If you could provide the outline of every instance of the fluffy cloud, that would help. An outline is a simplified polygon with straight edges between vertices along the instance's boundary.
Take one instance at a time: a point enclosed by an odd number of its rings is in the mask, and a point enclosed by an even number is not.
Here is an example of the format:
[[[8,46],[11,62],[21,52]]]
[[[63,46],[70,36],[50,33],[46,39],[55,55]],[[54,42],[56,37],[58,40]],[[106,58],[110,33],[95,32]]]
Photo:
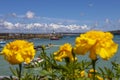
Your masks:
[[[34,18],[35,14],[34,12],[30,11],[29,10],[26,14],[26,18],[30,19]]]
[[[35,16],[35,13],[31,11],[28,11],[26,14],[22,15],[18,15],[15,13],[10,14],[5,16],[4,15],[0,15],[0,32],[6,32],[4,31],[8,32],[6,31],[13,32],[22,32],[26,33],[24,32],[37,33],[49,33],[53,31],[54,29],[57,32],[72,32],[74,33],[79,32],[77,33],[82,32],[92,29],[107,30],[111,30],[120,29],[120,18],[116,23],[107,18],[106,19],[103,23],[105,24],[100,25],[99,23],[99,26],[97,21],[94,25],[89,26],[91,25],[86,25],[87,24],[89,24],[93,22],[91,21],[82,22],[77,20],[61,19],[54,18],[42,17]],[[78,25],[79,23],[84,24],[84,25]],[[87,23],[85,24],[83,23]]]
[[[3,24],[5,28],[6,27],[7,29],[11,29],[15,26],[11,23],[6,21],[5,20]]]
[[[56,33],[57,32],[66,32],[70,33],[70,32],[74,33],[78,33],[86,31],[91,29],[106,30],[116,30],[120,29],[120,24],[119,20],[115,23],[116,22],[112,23],[112,22],[109,24],[108,25],[109,21],[110,20],[106,20],[105,25],[102,25],[102,27],[97,27],[99,26],[96,27],[95,25],[97,25],[96,23],[94,26],[89,26],[85,24],[84,25],[70,24],[64,24],[48,23],[41,23],[37,22],[31,23],[20,23],[18,22],[14,23],[7,21],[0,20],[0,32],[9,32],[7,31],[12,32],[20,32],[27,33],[25,32],[34,33],[51,33],[54,29]]]
[[[0,27],[3,27],[0,29],[4,28],[2,29],[7,29],[12,32],[21,32],[19,31],[23,32],[27,32],[25,31],[29,32],[33,32],[34,34],[34,32],[39,33],[43,33],[52,32],[54,30],[57,32],[80,32],[84,30],[89,30],[89,27],[86,25],[82,25],[82,26],[74,24],[67,25],[59,24],[52,23],[48,24],[44,23],[30,23],[26,24],[20,23],[13,23],[5,21],[0,21]]]

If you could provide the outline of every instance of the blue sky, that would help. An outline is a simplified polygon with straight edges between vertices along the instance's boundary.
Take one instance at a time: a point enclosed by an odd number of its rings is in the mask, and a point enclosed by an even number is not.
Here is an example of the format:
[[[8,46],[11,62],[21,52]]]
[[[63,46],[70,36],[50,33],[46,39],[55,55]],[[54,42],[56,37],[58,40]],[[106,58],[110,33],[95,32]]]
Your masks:
[[[120,0],[0,0],[0,32],[23,32],[51,32],[53,29],[57,31],[58,32],[81,32],[86,31],[91,29],[108,30],[120,30],[120,9],[119,11],[120,5]]]

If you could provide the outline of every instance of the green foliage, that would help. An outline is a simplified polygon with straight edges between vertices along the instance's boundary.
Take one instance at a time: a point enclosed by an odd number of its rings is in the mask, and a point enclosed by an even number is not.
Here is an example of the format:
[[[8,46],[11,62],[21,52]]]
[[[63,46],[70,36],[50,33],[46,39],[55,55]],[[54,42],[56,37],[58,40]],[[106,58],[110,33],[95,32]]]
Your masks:
[[[70,58],[66,58],[62,61],[64,62],[57,62],[54,58],[53,54],[49,54],[49,56],[45,51],[44,46],[41,50],[41,52],[39,56],[37,56],[41,59],[43,59],[43,61],[39,62],[31,63],[26,66],[22,66],[22,75],[20,80],[94,80],[91,78],[89,78],[88,73],[89,75],[89,70],[92,69],[92,62],[90,61],[85,60],[79,61],[70,62],[68,59]],[[119,64],[115,62],[111,62],[112,66],[112,69],[105,67],[104,68],[98,67],[99,71],[100,72],[95,72],[95,74],[102,77],[103,79],[104,80],[119,80],[120,78],[120,64]],[[20,72],[18,68],[14,68],[10,67],[10,69],[13,75],[17,77],[18,79],[19,73]],[[14,77],[10,76],[10,78],[6,78],[3,80],[14,80]],[[84,71],[85,71],[84,76],[81,76],[81,72]],[[99,79],[95,77],[95,80],[99,80]],[[91,72],[91,74],[94,74],[94,72]],[[98,59],[97,61],[99,61]],[[74,56],[75,58],[75,55]]]
[[[112,64],[113,69],[115,73],[114,73],[116,78],[118,78],[119,80],[120,76],[120,64],[119,64],[116,62],[111,62]]]
[[[106,67],[102,68],[99,67],[100,72],[98,73],[104,78],[102,79],[107,79],[110,80],[108,79],[113,80],[111,79],[115,80],[119,80],[120,78],[120,64],[119,64],[115,62],[111,62],[112,66],[112,69]]]

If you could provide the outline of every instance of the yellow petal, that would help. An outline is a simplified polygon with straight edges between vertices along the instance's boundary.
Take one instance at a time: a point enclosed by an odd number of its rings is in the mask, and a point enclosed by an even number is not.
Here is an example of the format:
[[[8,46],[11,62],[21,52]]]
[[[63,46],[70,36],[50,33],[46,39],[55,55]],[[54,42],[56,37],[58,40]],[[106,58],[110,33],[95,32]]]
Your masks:
[[[90,51],[90,55],[89,56],[92,60],[96,60],[97,58],[97,56],[94,49],[93,49],[91,50]]]

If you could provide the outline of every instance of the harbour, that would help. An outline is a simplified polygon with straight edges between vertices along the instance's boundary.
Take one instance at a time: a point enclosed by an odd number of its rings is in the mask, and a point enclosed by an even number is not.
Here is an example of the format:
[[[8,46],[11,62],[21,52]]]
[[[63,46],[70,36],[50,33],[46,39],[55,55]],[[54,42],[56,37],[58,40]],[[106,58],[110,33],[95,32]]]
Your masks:
[[[25,39],[27,40],[34,43],[35,46],[43,45],[47,45],[51,43],[52,44],[56,45],[58,46],[53,46],[45,50],[47,53],[48,54],[52,54],[59,49],[59,46],[65,43],[69,43],[72,44],[73,47],[75,43],[75,39],[78,35],[75,36],[65,36],[62,38],[58,40],[54,40],[46,39],[42,38],[44,39],[39,38],[35,39]],[[2,55],[0,55],[0,74],[1,76],[6,75],[8,76],[13,74],[10,72],[10,68],[9,67],[14,65],[10,65],[7,61],[5,61]],[[120,46],[117,52],[114,57],[109,60],[109,61],[105,61],[101,59],[99,61],[97,64],[99,67],[107,66],[110,67],[111,65],[110,61],[115,61],[119,62],[120,64],[120,57],[119,59],[120,55]],[[120,35],[115,35],[114,37],[114,41],[118,44],[120,45],[120,36],[119,38]],[[79,56],[81,55],[78,56],[79,60],[90,60],[88,57],[88,55],[84,56]],[[35,55],[36,58],[40,53],[39,49],[36,53],[36,57]],[[10,40],[6,40],[6,44],[7,43],[11,41],[13,40],[11,38]],[[1,47],[0,49],[2,49]]]

